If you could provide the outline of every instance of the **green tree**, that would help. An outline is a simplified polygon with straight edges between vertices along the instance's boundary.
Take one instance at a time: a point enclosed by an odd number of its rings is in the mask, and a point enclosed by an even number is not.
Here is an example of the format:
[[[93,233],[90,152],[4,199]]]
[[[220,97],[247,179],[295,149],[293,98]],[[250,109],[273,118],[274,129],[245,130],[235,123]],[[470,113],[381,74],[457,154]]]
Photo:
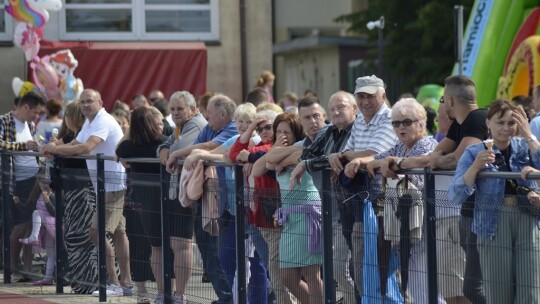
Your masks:
[[[384,41],[384,60],[385,78],[403,79],[399,92],[413,91],[421,85],[428,83],[437,83],[442,84],[445,78],[451,74],[455,59],[455,36],[454,5],[464,5],[464,29],[475,0],[434,0],[430,1],[414,0],[403,1],[399,0],[369,0],[369,9],[339,17],[336,21],[350,23],[349,31],[367,35],[369,41],[377,42],[377,31],[369,31],[366,27],[367,21],[376,20],[381,16],[385,16]],[[374,58],[376,58],[377,47],[373,49]]]

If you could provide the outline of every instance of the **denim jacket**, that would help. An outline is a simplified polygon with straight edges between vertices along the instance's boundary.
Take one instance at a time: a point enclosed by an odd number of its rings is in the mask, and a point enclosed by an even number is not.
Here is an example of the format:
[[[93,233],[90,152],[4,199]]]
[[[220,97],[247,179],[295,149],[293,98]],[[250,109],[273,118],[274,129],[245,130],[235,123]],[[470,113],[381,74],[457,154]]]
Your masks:
[[[505,179],[497,178],[477,178],[473,187],[467,186],[464,181],[464,175],[468,169],[473,163],[476,157],[479,152],[485,150],[483,143],[470,145],[459,160],[455,175],[448,191],[449,201],[455,205],[460,205],[471,195],[476,192],[473,224],[472,229],[478,236],[489,239],[493,239],[496,233],[499,221],[501,208],[503,205],[504,199]],[[536,168],[540,168],[540,150],[534,154],[530,153],[526,142],[523,138],[513,137],[511,140],[511,152],[509,164],[511,171],[515,172],[519,172],[526,166],[532,166]],[[522,180],[518,177],[516,181],[519,186],[524,186],[533,189],[539,188],[534,180]],[[493,164],[489,164],[480,172],[498,172],[497,167]],[[494,153],[501,153],[496,147],[493,147]]]

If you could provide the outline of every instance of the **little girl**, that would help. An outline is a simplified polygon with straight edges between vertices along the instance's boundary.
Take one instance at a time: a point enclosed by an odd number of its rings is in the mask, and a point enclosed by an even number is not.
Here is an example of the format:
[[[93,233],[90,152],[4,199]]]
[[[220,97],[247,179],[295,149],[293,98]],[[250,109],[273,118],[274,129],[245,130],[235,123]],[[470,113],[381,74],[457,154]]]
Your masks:
[[[43,174],[38,174],[37,182],[32,191],[29,197],[29,201],[37,200],[36,209],[33,213],[33,225],[31,235],[27,238],[18,240],[23,244],[37,246],[44,249],[47,255],[47,259],[45,277],[41,280],[33,282],[33,285],[38,286],[53,285],[53,275],[56,257],[55,238],[56,238],[55,219],[54,194],[50,187],[50,181],[44,178]]]

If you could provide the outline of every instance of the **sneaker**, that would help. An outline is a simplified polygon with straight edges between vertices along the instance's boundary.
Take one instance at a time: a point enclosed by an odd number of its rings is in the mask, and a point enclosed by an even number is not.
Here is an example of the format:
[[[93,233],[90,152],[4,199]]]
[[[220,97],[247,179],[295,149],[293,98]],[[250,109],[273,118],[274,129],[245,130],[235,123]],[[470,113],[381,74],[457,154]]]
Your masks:
[[[123,296],[133,296],[134,294],[134,286],[132,285],[133,286],[124,287],[126,286],[121,286],[123,292]]]
[[[123,289],[119,286],[112,284],[108,283],[106,286],[106,296],[109,297],[116,297],[123,296]],[[99,295],[99,290],[97,290],[92,293],[92,296],[98,297]]]

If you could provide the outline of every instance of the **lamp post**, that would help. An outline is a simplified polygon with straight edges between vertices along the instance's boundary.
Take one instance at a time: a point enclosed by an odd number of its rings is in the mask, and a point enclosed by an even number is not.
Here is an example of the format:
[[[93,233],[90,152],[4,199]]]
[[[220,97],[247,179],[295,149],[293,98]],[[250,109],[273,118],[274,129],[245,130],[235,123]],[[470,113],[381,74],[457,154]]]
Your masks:
[[[378,71],[379,77],[384,78],[383,73],[383,53],[384,49],[383,42],[383,35],[384,35],[383,31],[385,24],[385,20],[384,16],[382,16],[377,20],[368,22],[366,26],[369,30],[374,30],[372,29],[378,28]]]

